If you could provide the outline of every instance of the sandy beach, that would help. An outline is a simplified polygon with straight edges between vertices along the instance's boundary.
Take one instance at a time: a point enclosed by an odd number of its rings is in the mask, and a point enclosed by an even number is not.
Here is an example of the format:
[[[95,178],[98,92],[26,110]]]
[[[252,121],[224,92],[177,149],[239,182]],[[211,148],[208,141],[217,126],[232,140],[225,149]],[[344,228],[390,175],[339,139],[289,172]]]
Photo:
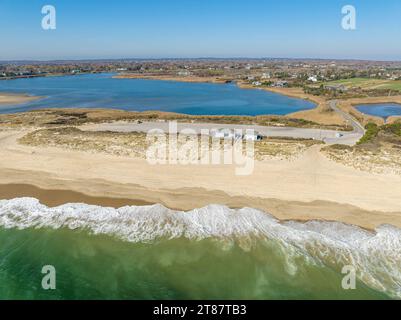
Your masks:
[[[337,163],[326,158],[320,151],[321,146],[315,145],[309,148],[294,160],[256,161],[254,173],[249,176],[240,177],[235,175],[235,168],[231,165],[150,165],[146,160],[128,156],[119,156],[91,151],[68,150],[67,148],[32,146],[21,145],[17,141],[33,129],[6,129],[0,133],[0,146],[3,151],[0,156],[1,198],[10,198],[24,196],[37,197],[47,205],[57,205],[65,202],[87,202],[93,204],[116,206],[153,203],[160,203],[170,208],[182,210],[188,210],[205,206],[212,203],[221,204],[231,207],[253,207],[270,213],[283,220],[334,220],[369,228],[374,228],[382,224],[391,224],[401,227],[401,176],[394,174],[376,174],[360,171]]]
[[[42,97],[36,97],[25,95],[12,94],[6,93],[1,93],[0,91],[0,107],[3,105],[9,105],[20,104],[29,102],[40,99]]]
[[[179,82],[198,83],[226,83],[226,79],[214,77],[210,76],[211,77],[189,76],[181,76],[165,75],[143,74],[120,74],[113,77],[113,78],[118,79],[139,79],[152,80],[175,81]]]

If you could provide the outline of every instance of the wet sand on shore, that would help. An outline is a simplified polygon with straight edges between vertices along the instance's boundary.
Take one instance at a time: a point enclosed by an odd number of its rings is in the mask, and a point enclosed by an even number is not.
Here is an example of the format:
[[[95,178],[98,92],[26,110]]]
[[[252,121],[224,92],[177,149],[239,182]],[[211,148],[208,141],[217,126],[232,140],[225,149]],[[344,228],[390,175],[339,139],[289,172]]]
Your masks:
[[[0,93],[0,107],[3,105],[12,105],[21,104],[29,102],[40,99],[43,97],[38,97],[26,95],[13,94],[7,93]]]

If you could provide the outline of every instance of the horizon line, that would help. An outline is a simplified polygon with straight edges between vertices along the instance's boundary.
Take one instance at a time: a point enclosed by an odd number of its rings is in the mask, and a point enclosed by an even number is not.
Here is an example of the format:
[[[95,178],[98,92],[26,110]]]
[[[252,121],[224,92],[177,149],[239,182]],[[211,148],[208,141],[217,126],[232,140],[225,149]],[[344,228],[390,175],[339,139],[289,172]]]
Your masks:
[[[401,59],[389,60],[375,59],[353,58],[334,58],[298,57],[291,58],[287,57],[240,57],[215,57],[212,56],[208,57],[161,57],[157,58],[153,57],[139,58],[140,57],[122,58],[65,58],[43,59],[0,59],[0,63],[13,62],[65,62],[74,61],[78,62],[89,61],[125,61],[123,60],[133,61],[137,60],[144,61],[151,61],[174,60],[294,60],[329,61],[352,61],[375,62],[401,62]]]

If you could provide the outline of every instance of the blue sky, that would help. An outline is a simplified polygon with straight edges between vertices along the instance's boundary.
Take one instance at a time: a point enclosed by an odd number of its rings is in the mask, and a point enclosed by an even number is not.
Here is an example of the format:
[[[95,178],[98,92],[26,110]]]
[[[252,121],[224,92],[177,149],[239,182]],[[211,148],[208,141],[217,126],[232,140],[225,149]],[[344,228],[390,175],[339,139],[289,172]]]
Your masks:
[[[261,0],[80,0],[0,0],[0,60],[15,59],[70,59],[93,58],[151,58],[174,57],[278,57],[301,58],[351,58],[393,60],[401,60],[401,0],[283,0],[279,1]],[[341,8],[348,4],[355,5],[357,12],[357,30],[347,32],[341,28]],[[41,28],[41,7],[48,4],[55,5],[57,12],[57,30],[46,31]]]

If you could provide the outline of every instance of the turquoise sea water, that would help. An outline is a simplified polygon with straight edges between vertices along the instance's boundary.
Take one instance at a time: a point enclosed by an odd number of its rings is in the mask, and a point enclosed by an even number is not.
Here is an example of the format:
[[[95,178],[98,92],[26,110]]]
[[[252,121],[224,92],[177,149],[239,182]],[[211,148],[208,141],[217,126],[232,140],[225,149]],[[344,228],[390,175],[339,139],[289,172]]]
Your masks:
[[[401,297],[400,254],[401,230],[388,226],[372,232],[338,223],[322,222],[301,223],[297,222],[280,223],[268,214],[251,209],[232,210],[221,206],[211,206],[185,213],[169,210],[159,205],[116,209],[75,204],[70,204],[55,208],[48,208],[39,204],[35,199],[0,200],[0,299],[388,299]],[[42,290],[42,268],[46,265],[54,266],[56,273],[56,291]],[[355,290],[344,290],[341,284],[344,276],[341,272],[344,265],[354,265],[357,277]]]
[[[401,105],[399,104],[369,104],[367,105],[359,105],[356,107],[360,112],[371,115],[381,117],[386,119],[391,116],[401,116]]]
[[[25,93],[38,96],[44,96],[48,98],[17,106],[2,106],[0,110],[1,113],[23,111],[42,108],[65,107],[88,108],[114,108],[139,111],[148,110],[159,110],[197,115],[201,114],[214,115],[249,115],[272,114],[282,115],[302,110],[311,109],[316,106],[311,102],[292,98],[261,90],[241,89],[234,84],[187,83],[182,82],[132,79],[113,79],[111,74],[92,74],[88,75],[57,77],[49,77],[0,81],[0,92]]]

